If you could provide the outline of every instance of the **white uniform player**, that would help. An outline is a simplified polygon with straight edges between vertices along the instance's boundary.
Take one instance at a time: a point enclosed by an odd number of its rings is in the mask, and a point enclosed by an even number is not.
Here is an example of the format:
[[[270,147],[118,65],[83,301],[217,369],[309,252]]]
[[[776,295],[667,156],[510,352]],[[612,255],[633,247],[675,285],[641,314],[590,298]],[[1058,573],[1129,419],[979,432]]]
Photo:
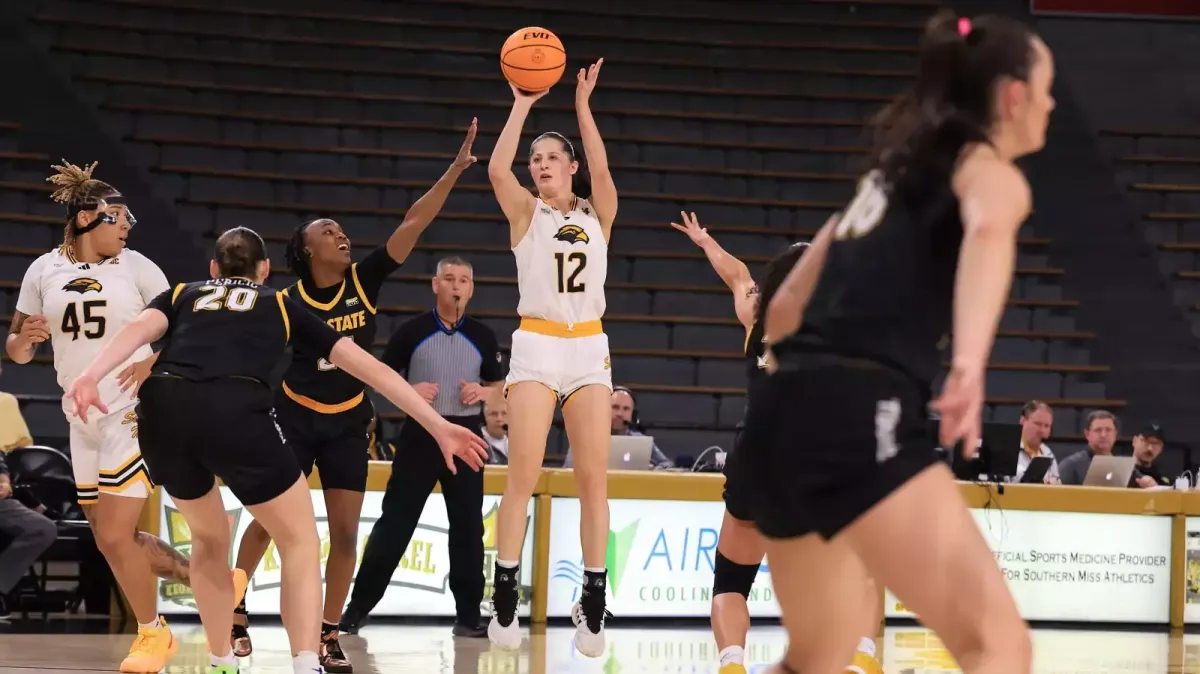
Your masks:
[[[164,274],[150,259],[127,248],[118,255],[98,263],[79,263],[66,247],[60,247],[37,258],[26,271],[20,290],[16,310],[29,316],[42,315],[47,318],[59,386],[67,390],[78,375],[86,369],[112,336],[138,316],[153,298],[170,288]],[[99,383],[101,399],[110,411],[107,415],[90,414],[87,424],[74,416],[66,399],[63,407],[70,423],[70,449],[79,503],[96,503],[100,492],[146,499],[152,486],[140,452],[137,437],[136,399],[121,391],[117,380],[111,377]],[[151,356],[152,350],[144,346],[116,371]]]
[[[505,387],[524,381],[537,381],[547,386],[563,401],[583,386],[597,383],[612,389],[609,343],[601,324],[606,304],[604,289],[607,272],[607,240],[588,200],[575,197],[569,212],[563,214],[538,198],[529,228],[514,250],[517,263],[520,325],[513,335],[510,369]]]

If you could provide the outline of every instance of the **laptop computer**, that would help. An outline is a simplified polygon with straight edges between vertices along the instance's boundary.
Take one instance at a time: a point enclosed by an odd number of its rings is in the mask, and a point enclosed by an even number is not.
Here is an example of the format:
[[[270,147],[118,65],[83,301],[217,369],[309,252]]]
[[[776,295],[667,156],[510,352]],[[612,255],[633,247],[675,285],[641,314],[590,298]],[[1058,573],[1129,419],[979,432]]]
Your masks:
[[[640,471],[651,470],[650,461],[653,444],[653,436],[612,436],[608,466],[608,470],[631,470]]]
[[[1048,471],[1053,464],[1053,458],[1042,456],[1032,458],[1019,483],[1028,484],[1042,484]]]
[[[1083,484],[1088,486],[1124,488],[1129,486],[1130,480],[1134,469],[1135,461],[1133,457],[1121,456],[1094,456],[1091,463]]]

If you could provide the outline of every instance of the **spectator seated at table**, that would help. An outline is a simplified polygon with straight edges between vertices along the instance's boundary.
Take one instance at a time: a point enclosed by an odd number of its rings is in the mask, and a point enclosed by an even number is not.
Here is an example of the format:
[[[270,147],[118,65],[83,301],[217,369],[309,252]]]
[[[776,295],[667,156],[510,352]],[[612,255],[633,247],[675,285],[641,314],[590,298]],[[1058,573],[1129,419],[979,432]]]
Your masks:
[[[1034,458],[1045,457],[1051,459],[1051,466],[1047,471],[1043,480],[1047,484],[1057,484],[1059,480],[1059,468],[1053,452],[1045,440],[1052,434],[1053,414],[1051,407],[1045,402],[1034,400],[1025,404],[1020,417],[1022,450],[1018,455],[1016,473],[1013,480],[1019,482]]]
[[[1177,476],[1165,473],[1161,464],[1158,460],[1165,448],[1165,435],[1161,425],[1155,421],[1143,427],[1142,431],[1133,437],[1132,442],[1135,461],[1135,469],[1133,475],[1133,486],[1144,488],[1163,487],[1173,486]]]
[[[1062,484],[1079,486],[1083,485],[1094,456],[1111,456],[1118,434],[1118,420],[1111,412],[1097,409],[1088,415],[1084,433],[1088,446],[1086,451],[1079,451],[1064,459],[1059,465],[1059,475]]]
[[[631,390],[622,386],[615,386],[611,395],[612,405],[611,436],[645,436],[646,434],[640,430],[641,426],[637,411],[636,400]],[[664,454],[655,442],[652,446],[650,461],[650,467],[660,469],[671,468],[675,467],[674,462]],[[572,466],[572,451],[568,448],[563,468],[568,468]]]

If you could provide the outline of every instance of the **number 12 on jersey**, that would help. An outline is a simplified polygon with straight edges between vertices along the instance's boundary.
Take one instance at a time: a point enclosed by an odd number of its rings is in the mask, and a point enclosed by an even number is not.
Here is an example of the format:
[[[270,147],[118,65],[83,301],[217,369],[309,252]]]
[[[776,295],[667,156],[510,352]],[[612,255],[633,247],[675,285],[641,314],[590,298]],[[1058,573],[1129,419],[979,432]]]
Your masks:
[[[583,292],[587,285],[582,282],[577,283],[576,279],[585,268],[587,264],[586,253],[580,252],[565,253],[559,252],[554,254],[557,271],[557,292],[562,293],[572,293]],[[575,265],[569,270],[569,265]]]

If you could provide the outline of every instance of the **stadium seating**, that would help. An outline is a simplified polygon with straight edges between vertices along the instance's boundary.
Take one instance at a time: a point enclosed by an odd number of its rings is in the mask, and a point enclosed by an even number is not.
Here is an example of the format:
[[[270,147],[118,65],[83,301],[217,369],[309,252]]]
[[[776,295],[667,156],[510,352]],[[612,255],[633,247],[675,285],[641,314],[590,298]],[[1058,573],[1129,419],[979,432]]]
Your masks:
[[[790,242],[809,237],[851,194],[865,154],[864,120],[903,85],[914,62],[916,38],[933,2],[809,2],[777,7],[777,14],[753,16],[727,3],[691,3],[686,11],[576,7],[565,0],[535,4],[481,0],[339,3],[335,13],[314,2],[273,9],[266,1],[206,4],[141,0],[57,0],[35,17],[36,27],[81,94],[93,103],[135,161],[156,176],[156,188],[176,203],[183,225],[208,247],[218,231],[242,223],[256,228],[272,242],[276,286],[292,282],[282,264],[283,243],[299,222],[322,215],[340,221],[360,253],[381,242],[450,162],[472,117],[481,120],[475,151],[484,165],[512,100],[496,64],[498,47],[511,29],[529,22],[549,26],[565,39],[572,67],[606,57],[593,105],[622,198],[610,259],[606,328],[612,341],[615,380],[637,391],[640,416],[669,454],[694,453],[711,444],[729,445],[744,407],[743,336],[728,294],[698,249],[667,225],[682,210],[695,211],[714,237],[755,271]],[[1049,253],[1049,239],[1028,227],[1022,233],[1018,273],[988,376],[988,420],[1015,422],[1021,403],[1035,397],[1055,404],[1058,436],[1075,436],[1088,409],[1122,407],[1105,396],[1105,365],[1092,364],[1087,345],[1096,335],[1079,329]],[[515,268],[502,218],[481,165],[467,172],[408,262],[381,293],[381,343],[399,322],[429,307],[428,277],[441,256],[460,255],[474,264],[477,285],[471,311],[493,325],[505,343],[516,324]],[[61,237],[61,215],[48,201],[43,155],[0,153],[0,314],[11,315],[22,269]],[[575,136],[571,69],[562,83],[533,109],[525,134],[554,128]],[[1185,240],[1187,203],[1200,203],[1200,194],[1158,185],[1146,192],[1164,200],[1158,210],[1178,212],[1171,243]],[[42,356],[36,366],[5,373],[31,394],[55,392],[50,362]],[[1139,160],[1149,171],[1182,169],[1183,163]],[[1152,173],[1139,180],[1158,182],[1175,175]],[[0,126],[0,151],[10,148]]]
[[[1200,210],[1200,133],[1105,130],[1101,135],[1114,161],[1118,182],[1126,188],[1144,224],[1146,237],[1158,246],[1160,267],[1172,284],[1176,301],[1192,320],[1194,333],[1200,335]]]

